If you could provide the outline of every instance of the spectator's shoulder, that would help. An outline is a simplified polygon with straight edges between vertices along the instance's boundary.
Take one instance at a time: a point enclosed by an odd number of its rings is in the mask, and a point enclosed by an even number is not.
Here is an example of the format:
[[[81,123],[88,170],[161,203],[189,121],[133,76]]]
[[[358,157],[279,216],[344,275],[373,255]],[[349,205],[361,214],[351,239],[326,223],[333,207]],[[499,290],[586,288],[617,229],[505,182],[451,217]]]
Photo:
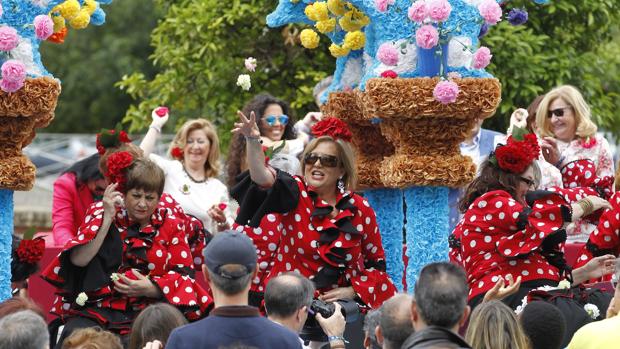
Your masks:
[[[296,333],[287,328],[268,319],[261,316],[260,321],[263,321],[265,327],[270,330],[270,333],[274,335],[296,344],[300,344],[299,337]]]

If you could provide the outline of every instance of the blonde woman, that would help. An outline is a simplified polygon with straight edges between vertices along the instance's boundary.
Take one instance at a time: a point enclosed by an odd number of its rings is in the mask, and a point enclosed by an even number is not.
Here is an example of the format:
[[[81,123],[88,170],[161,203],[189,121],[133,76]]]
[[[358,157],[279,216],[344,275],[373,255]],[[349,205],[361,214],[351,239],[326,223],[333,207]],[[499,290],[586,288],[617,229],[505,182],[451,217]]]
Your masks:
[[[487,302],[484,302],[473,310],[465,338],[473,349],[530,349],[529,341],[519,323],[513,310],[500,301],[495,300]]]
[[[152,115],[153,121],[148,131],[140,145],[145,155],[158,164],[164,172],[166,177],[164,191],[172,196],[180,205],[186,213],[191,215],[202,221],[204,228],[213,233],[229,229],[234,220],[237,204],[229,197],[227,188],[218,178],[220,171],[219,159],[220,155],[219,140],[214,126],[207,119],[193,119],[186,122],[179,128],[169,148],[170,160],[152,153],[153,148],[163,126],[168,118],[168,114],[162,112],[162,108],[157,108]]]
[[[614,172],[613,160],[608,142],[605,138],[597,134],[597,127],[591,119],[590,108],[579,91],[574,86],[564,85],[555,88],[546,94],[537,109],[536,122],[538,129],[543,140],[541,146],[543,155],[546,161],[560,169],[564,188],[590,188],[601,194],[604,198],[608,198],[613,192],[612,188]],[[596,225],[589,224],[582,220],[571,224],[567,230],[569,241],[585,242]]]

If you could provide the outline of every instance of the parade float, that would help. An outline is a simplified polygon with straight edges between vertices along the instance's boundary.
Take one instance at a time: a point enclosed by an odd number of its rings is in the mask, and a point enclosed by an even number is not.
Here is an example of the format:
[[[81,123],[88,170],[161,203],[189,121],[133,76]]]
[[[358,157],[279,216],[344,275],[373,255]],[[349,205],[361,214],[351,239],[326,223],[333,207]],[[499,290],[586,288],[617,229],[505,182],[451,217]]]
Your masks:
[[[61,91],[61,82],[48,73],[42,63],[39,48],[43,42],[62,44],[69,31],[86,28],[89,24],[102,25],[105,21],[105,13],[101,5],[109,4],[112,0],[0,0],[0,62],[1,66],[0,95],[0,301],[10,297],[11,236],[13,232],[13,190],[26,191],[33,187],[35,179],[35,168],[31,161],[22,153],[22,149],[33,141],[37,129],[47,127],[53,119],[58,97]]]
[[[412,285],[421,269],[426,263],[448,259],[448,189],[462,186],[474,179],[476,167],[470,158],[460,155],[459,144],[464,141],[477,120],[492,117],[501,100],[501,84],[484,68],[490,63],[492,55],[489,49],[480,45],[480,38],[494,25],[503,20],[522,25],[527,19],[527,11],[502,8],[504,1],[484,0],[340,0],[313,1],[307,0],[280,0],[278,6],[267,18],[267,24],[273,28],[295,22],[307,25],[300,33],[301,44],[308,49],[318,48],[320,40],[331,40],[329,51],[337,60],[332,84],[321,98],[325,103],[322,110],[347,122],[354,136],[361,187],[376,212],[386,254],[388,272],[399,289],[404,289],[401,280],[404,272],[407,284]],[[406,272],[402,257],[404,239],[409,260]],[[537,0],[540,5],[547,1]]]

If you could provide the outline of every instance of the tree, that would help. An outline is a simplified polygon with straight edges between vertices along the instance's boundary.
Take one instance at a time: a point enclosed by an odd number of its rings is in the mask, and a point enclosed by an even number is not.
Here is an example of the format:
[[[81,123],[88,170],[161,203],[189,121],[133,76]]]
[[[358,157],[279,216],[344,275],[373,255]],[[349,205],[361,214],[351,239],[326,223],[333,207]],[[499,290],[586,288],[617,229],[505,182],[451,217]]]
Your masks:
[[[62,92],[59,98],[55,121],[45,130],[53,132],[97,132],[103,127],[111,128],[122,119],[132,99],[113,85],[125,74],[138,70],[143,71],[148,76],[153,76],[155,72],[153,65],[148,62],[148,57],[152,52],[149,42],[150,33],[157,24],[157,12],[150,0],[133,0],[131,1],[116,1],[105,7],[107,14],[107,23],[102,27],[90,26],[82,31],[70,30],[64,44],[59,45],[48,42],[41,43],[41,52],[45,66],[53,74],[62,81]]]
[[[239,0],[223,1],[209,0],[178,0],[173,2],[157,0],[167,14],[150,37],[156,48],[152,58],[162,71],[150,80],[140,72],[127,76],[118,84],[140,102],[131,106],[125,117],[134,131],[147,125],[150,110],[160,104],[171,106],[175,116],[182,118],[204,116],[216,121],[225,144],[231,124],[236,118],[235,112],[255,93],[268,91],[290,101],[300,117],[313,107],[310,91],[316,82],[333,71],[334,59],[328,54],[326,37],[321,39],[321,47],[314,50],[304,50],[296,40],[294,46],[288,44],[282,33],[300,28],[293,26],[282,29],[270,29],[265,26],[265,16],[276,8],[277,1]],[[508,6],[526,8],[530,14],[530,21],[524,26],[513,27],[504,20],[481,41],[492,50],[494,57],[492,65],[487,69],[501,80],[503,88],[503,99],[496,116],[487,121],[489,127],[505,131],[510,113],[516,107],[525,107],[538,95],[559,84],[570,83],[579,87],[592,107],[595,120],[604,128],[620,135],[620,117],[615,112],[620,105],[620,76],[606,73],[620,62],[619,45],[613,42],[612,30],[620,21],[620,4],[615,0],[555,0],[544,6],[535,5],[531,0],[513,0]],[[259,60],[259,69],[252,75],[253,87],[248,93],[234,85],[238,74],[243,73],[243,59],[251,55]]]

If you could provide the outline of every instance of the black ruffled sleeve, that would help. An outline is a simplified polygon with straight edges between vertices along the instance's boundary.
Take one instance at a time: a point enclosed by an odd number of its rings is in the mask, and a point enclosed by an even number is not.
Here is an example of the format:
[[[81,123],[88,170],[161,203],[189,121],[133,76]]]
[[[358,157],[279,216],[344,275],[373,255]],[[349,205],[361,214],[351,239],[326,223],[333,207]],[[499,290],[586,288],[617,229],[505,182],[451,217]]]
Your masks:
[[[276,176],[275,181],[272,187],[266,189],[261,187],[252,181],[248,170],[237,177],[237,184],[231,190],[231,195],[240,205],[240,209],[236,219],[236,223],[242,225],[248,225],[252,227],[258,227],[263,216],[269,213],[285,213],[294,209],[297,205],[299,201],[300,192],[298,179],[283,171],[276,170]]]

